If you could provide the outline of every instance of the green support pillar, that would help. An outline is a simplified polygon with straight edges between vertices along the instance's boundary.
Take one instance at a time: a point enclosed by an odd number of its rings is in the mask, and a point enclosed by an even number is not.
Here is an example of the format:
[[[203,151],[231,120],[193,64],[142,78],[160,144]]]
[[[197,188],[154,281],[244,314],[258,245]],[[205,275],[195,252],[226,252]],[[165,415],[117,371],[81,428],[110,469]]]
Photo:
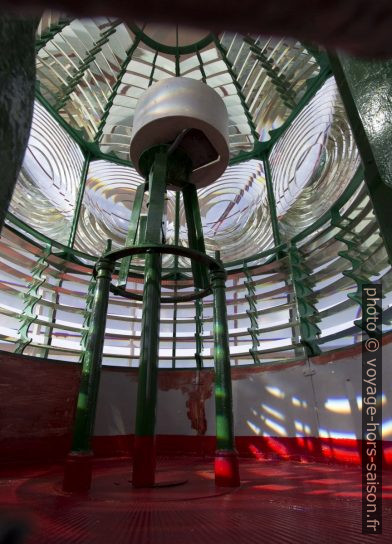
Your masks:
[[[392,224],[391,220],[392,196],[392,106],[391,102],[392,88],[392,61],[366,61],[340,55],[330,55],[329,59],[363,163],[365,172],[365,179],[375,214],[390,262],[392,262]]]
[[[215,385],[216,427],[215,479],[215,483],[220,486],[240,486],[238,459],[235,444],[233,424],[232,388],[227,315],[225,289],[226,274],[224,270],[211,271],[211,278],[214,301],[213,323],[214,345]],[[216,259],[219,260],[219,252],[216,252]]]
[[[180,192],[177,191],[175,195],[175,207],[174,230],[174,245],[179,245],[180,216]],[[174,303],[173,308],[173,332],[172,355],[172,368],[175,369],[176,357],[176,342],[175,340],[177,332],[177,303]],[[178,270],[178,256],[174,256],[174,264],[173,262],[174,275],[173,275],[175,283],[174,288],[174,292],[177,296],[178,286],[178,276],[177,278]]]
[[[145,182],[144,184],[139,185],[136,191],[135,198],[131,214],[130,222],[125,244],[126,247],[131,246],[136,244],[137,238],[140,233],[140,221],[144,195],[145,191]],[[122,288],[126,288],[131,261],[131,257],[129,256],[122,259],[119,272],[117,285]]]
[[[187,184],[183,190],[183,198],[188,234],[189,246],[205,254],[205,246],[199,205],[196,186],[192,184]],[[192,261],[191,265],[193,274],[195,287],[201,289],[206,289],[208,285],[208,271],[204,265],[196,261]]]
[[[159,347],[159,330],[161,283],[161,254],[146,254],[145,261],[143,304],[142,325],[138,390],[137,399],[135,439],[134,444],[132,485],[136,487],[152,487],[155,482],[155,465],[156,461],[155,434],[157,391],[157,378]],[[145,238],[145,243],[160,243],[162,234],[161,226],[164,209],[167,171],[167,151],[163,149],[157,151],[149,176],[149,202]]]
[[[99,386],[109,294],[109,289],[114,265],[103,256],[96,264],[96,284],[90,322],[87,344],[82,363],[82,372],[79,393],[77,403],[72,445],[71,451],[66,462],[63,484],[64,491],[86,491],[90,488],[91,482],[92,461],[91,440],[94,428],[97,399]]]

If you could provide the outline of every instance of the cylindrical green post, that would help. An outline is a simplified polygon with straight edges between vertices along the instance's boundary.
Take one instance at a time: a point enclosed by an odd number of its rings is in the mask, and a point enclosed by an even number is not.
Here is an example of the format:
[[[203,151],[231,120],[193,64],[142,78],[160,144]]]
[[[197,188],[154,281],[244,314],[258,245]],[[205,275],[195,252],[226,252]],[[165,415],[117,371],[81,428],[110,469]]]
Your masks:
[[[196,249],[205,254],[205,245],[201,218],[196,186],[192,184],[187,184],[183,190],[183,200],[185,212],[188,234],[189,247]],[[192,261],[191,264],[195,287],[201,289],[207,288],[208,284],[208,276],[206,266],[196,261]]]
[[[216,484],[222,486],[240,486],[238,459],[235,444],[233,425],[233,412],[231,375],[228,328],[225,289],[226,272],[222,269],[211,272],[211,276],[214,301],[214,312],[213,323],[214,345],[215,385],[216,427],[215,479]],[[219,251],[215,257],[219,260]]]
[[[154,485],[155,479],[155,431],[157,388],[157,376],[159,349],[160,302],[161,288],[161,255],[147,253],[145,261],[142,326],[140,352],[140,359],[137,401],[132,483],[136,487],[150,487]],[[149,201],[145,239],[145,243],[161,243],[161,224],[163,215],[167,170],[167,153],[163,150],[157,152],[149,177]]]
[[[72,445],[71,451],[67,459],[64,476],[63,487],[64,491],[86,491],[90,488],[92,463],[91,439],[94,428],[96,408],[100,377],[109,293],[111,278],[113,270],[113,263],[103,257],[96,264],[97,279],[90,321],[89,332],[86,351],[83,358],[81,380],[77,403]]]

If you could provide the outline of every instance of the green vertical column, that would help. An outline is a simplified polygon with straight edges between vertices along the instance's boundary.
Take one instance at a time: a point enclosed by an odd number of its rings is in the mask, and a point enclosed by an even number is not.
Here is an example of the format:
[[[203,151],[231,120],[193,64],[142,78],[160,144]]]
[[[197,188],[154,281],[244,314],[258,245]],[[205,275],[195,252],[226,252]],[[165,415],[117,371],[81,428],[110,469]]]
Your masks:
[[[189,246],[205,254],[205,246],[199,205],[196,186],[192,184],[188,184],[183,190],[183,198],[188,234]],[[205,289],[208,285],[208,273],[206,267],[197,261],[193,260],[191,264],[194,280],[194,284],[196,288]]]
[[[161,283],[161,255],[146,253],[145,261],[142,324],[138,389],[137,400],[132,482],[135,487],[149,487],[154,485],[155,479],[155,432],[157,389],[157,378],[159,347],[159,330]],[[164,200],[166,187],[167,165],[167,154],[165,150],[160,150],[156,153],[149,177],[149,201],[145,237],[145,243],[160,243],[162,234],[161,226],[164,209]]]
[[[89,489],[91,482],[91,461],[92,457],[91,446],[91,438],[94,430],[95,416],[100,377],[109,293],[110,285],[114,264],[103,256],[96,264],[96,283],[90,321],[86,350],[83,357],[81,378],[76,410],[71,452],[68,457],[64,473],[63,489],[67,491],[84,491]]]
[[[276,204],[271,172],[268,157],[264,156],[262,160],[263,160],[265,178],[266,182],[267,196],[269,207],[274,243],[275,247],[280,246],[282,242],[280,233],[278,220],[276,210]]]
[[[135,198],[132,209],[129,227],[125,243],[126,247],[132,246],[136,244],[137,238],[140,233],[140,221],[144,195],[145,191],[145,183],[141,183],[136,190]],[[120,287],[126,288],[131,260],[131,255],[122,259],[119,272],[117,285]]]
[[[235,446],[233,423],[233,407],[228,327],[227,316],[225,286],[226,272],[222,269],[211,271],[211,280],[214,300],[213,313],[214,353],[215,379],[216,432],[215,475],[215,484],[223,486],[238,486],[240,482],[239,477],[238,458]],[[216,258],[219,259],[219,252],[216,252]]]
[[[74,246],[78,224],[82,206],[85,190],[89,168],[91,159],[90,153],[87,151],[85,155],[84,166],[83,164],[78,192],[70,233],[67,246],[71,250]]]
[[[329,61],[337,83],[365,170],[365,179],[374,211],[389,258],[392,263],[392,223],[391,219],[392,197],[392,105],[391,101],[392,91],[392,61],[370,61],[358,60],[341,54],[329,56]]]
[[[174,245],[179,245],[180,216],[180,193],[178,190],[175,195],[175,207],[174,230]],[[177,321],[177,303],[174,303],[173,308],[173,332],[172,355],[172,368],[175,368],[176,358],[176,345]],[[175,254],[173,263],[174,273],[173,275],[175,283],[174,288],[174,293],[176,297],[178,289],[178,256]]]

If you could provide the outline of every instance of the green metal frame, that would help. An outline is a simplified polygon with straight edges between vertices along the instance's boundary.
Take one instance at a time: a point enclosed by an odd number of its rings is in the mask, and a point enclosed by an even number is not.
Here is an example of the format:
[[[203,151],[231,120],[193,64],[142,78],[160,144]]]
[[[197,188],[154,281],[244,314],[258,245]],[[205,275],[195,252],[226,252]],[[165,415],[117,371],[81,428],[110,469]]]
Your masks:
[[[306,280],[296,244],[326,222],[332,219],[332,224],[343,228],[337,215],[340,206],[349,199],[363,179],[363,167],[359,168],[352,181],[337,202],[319,220],[292,239],[290,243],[282,243],[280,234],[268,157],[273,146],[284,133],[325,82],[332,74],[331,65],[338,82],[359,147],[366,148],[362,153],[370,193],[388,252],[391,258],[392,252],[388,245],[392,238],[389,227],[385,227],[389,221],[389,202],[390,188],[380,190],[379,179],[369,165],[369,161],[374,163],[369,145],[360,129],[356,107],[343,76],[343,72],[335,57],[330,57],[311,46],[304,45],[320,64],[320,74],[307,82],[307,90],[297,105],[287,104],[294,109],[284,124],[278,129],[270,132],[271,139],[267,142],[259,142],[257,132],[232,66],[227,57],[227,53],[215,35],[210,35],[199,42],[183,48],[178,46],[168,47],[156,43],[134,24],[135,39],[125,58],[93,143],[86,141],[80,131],[73,129],[37,90],[37,98],[81,147],[86,157],[69,241],[68,248],[54,242],[53,247],[59,248],[62,253],[75,262],[81,257],[91,257],[75,251],[73,247],[89,161],[96,159],[104,159],[127,166],[131,163],[100,151],[97,143],[101,135],[114,100],[126,69],[139,43],[143,43],[162,53],[169,53],[176,56],[176,72],[179,76],[179,59],[182,54],[196,53],[204,82],[206,78],[200,51],[213,42],[227,66],[248,120],[255,141],[253,151],[239,154],[230,160],[230,165],[254,158],[264,161],[264,166],[275,248],[253,256],[248,259],[225,264],[230,271],[237,265],[241,268],[245,263],[270,256],[280,258],[286,254],[290,256],[294,290],[296,297],[300,302],[299,315],[302,324],[301,335],[306,341],[308,352],[313,354],[317,353],[317,327],[315,323],[315,314],[310,315],[307,305],[310,294],[304,287]],[[266,66],[267,73],[283,98],[287,98],[288,87],[272,70],[271,66],[256,47],[254,52]],[[357,276],[358,260],[352,254],[351,242],[343,235],[341,241],[347,244],[349,251],[340,254],[351,262],[352,270],[345,273],[360,285],[366,278]],[[9,216],[10,221],[45,243],[52,243],[49,239],[35,231],[14,217]],[[94,48],[83,64],[84,69],[99,51]],[[175,255],[174,277],[178,276],[178,256]],[[138,275],[138,267],[132,267],[132,274]],[[193,206],[185,203],[185,208],[189,209]],[[196,305],[196,316],[201,313]],[[178,219],[176,227],[178,245]],[[59,26],[68,24],[64,20]],[[196,352],[201,351],[202,342]],[[56,32],[61,32],[62,28],[58,27]],[[51,39],[48,30],[47,41]],[[150,82],[154,76],[152,71]],[[355,293],[350,298],[355,298]]]

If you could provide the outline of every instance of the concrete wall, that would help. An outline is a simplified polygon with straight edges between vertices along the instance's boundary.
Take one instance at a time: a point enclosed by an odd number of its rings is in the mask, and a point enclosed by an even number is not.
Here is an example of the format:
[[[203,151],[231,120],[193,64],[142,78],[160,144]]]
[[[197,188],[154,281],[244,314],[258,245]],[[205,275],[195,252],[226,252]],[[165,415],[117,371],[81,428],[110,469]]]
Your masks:
[[[245,455],[277,455],[284,458],[306,456],[353,462],[359,462],[361,423],[360,399],[361,395],[361,352],[358,346],[352,349],[321,356],[309,361],[279,366],[244,368],[237,367],[232,369],[235,429],[238,450]],[[64,455],[69,447],[80,369],[78,365],[37,359],[3,353],[0,357],[1,422],[0,443],[2,459],[23,458],[28,446],[31,457]],[[157,420],[158,449],[162,452],[191,452],[212,454],[215,446],[214,436],[215,432],[213,383],[214,373],[210,370],[199,372],[187,371],[160,371]],[[105,367],[102,373],[96,419],[94,448],[100,455],[129,454],[132,450],[132,436],[134,431],[137,388],[137,369]],[[389,363],[392,353],[391,337],[386,339],[383,351],[383,434],[388,460],[392,455],[392,450],[387,442],[392,434],[391,372]]]
[[[318,436],[336,438],[360,438],[361,428],[360,398],[362,389],[361,376],[361,349],[355,348],[343,352],[320,356],[311,360],[288,366],[249,368],[232,368],[235,435],[306,436]],[[211,435],[215,434],[213,383],[213,372],[204,370],[198,377],[196,371],[161,371],[159,378],[157,425],[157,434],[189,435],[204,434]],[[137,374],[135,370],[106,368],[103,372],[98,404],[95,435],[112,435],[132,433],[134,428],[137,387]],[[390,360],[392,356],[392,343],[387,343],[383,350],[383,389],[384,393],[383,418],[386,425],[386,439],[392,432],[389,428],[392,419],[392,394]]]

